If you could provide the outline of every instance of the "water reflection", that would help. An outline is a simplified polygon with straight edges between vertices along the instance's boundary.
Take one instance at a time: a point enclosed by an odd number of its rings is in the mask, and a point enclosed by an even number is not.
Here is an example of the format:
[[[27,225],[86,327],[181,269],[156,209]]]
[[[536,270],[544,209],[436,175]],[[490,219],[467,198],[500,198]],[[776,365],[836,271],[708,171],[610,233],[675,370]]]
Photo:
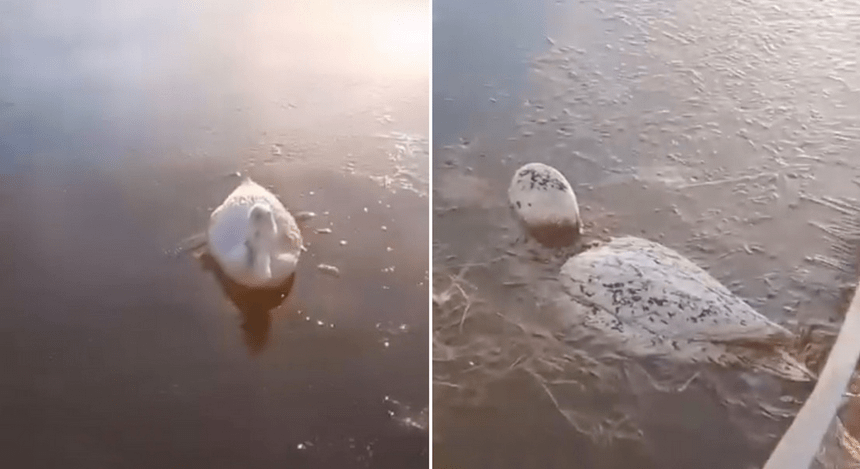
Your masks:
[[[283,284],[275,288],[263,289],[251,289],[235,282],[226,275],[212,256],[207,252],[202,252],[197,256],[204,270],[211,272],[217,279],[224,293],[238,309],[242,316],[241,328],[244,332],[246,345],[253,356],[264,350],[269,340],[269,333],[271,326],[271,311],[281,305],[289,295],[295,281],[295,273],[288,278]]]

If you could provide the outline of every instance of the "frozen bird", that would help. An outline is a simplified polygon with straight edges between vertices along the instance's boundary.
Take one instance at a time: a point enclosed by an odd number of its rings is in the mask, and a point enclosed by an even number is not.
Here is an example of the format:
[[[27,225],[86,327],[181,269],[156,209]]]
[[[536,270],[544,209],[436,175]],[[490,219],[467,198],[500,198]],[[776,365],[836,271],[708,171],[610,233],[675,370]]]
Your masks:
[[[726,366],[740,365],[793,381],[808,381],[815,378],[805,365],[788,353],[787,348],[795,339],[794,334],[760,314],[701,268],[675,251],[660,244],[636,237],[621,237],[594,244],[566,260],[554,282],[552,302],[557,309],[561,336],[574,337],[586,332],[613,346],[618,352],[632,356],[665,358],[685,363],[711,362]],[[582,224],[575,194],[566,178],[556,169],[540,163],[530,163],[516,170],[508,192],[510,205],[525,230],[541,243],[551,247],[563,247],[579,244]]]
[[[207,235],[207,242],[210,253],[226,276],[239,285],[256,289],[277,288],[289,280],[296,270],[303,244],[302,236],[295,220],[276,196],[246,176],[240,184],[211,215]]]

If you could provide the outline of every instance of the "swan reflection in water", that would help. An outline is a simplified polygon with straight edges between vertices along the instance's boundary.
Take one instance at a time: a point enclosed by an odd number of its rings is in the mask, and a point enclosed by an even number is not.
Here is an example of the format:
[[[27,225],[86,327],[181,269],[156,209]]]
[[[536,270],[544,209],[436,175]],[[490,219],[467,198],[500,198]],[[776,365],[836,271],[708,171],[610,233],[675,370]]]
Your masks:
[[[281,305],[290,294],[295,280],[295,273],[289,276],[282,284],[272,288],[262,289],[253,289],[239,284],[230,279],[217,263],[212,255],[204,250],[196,255],[204,270],[212,272],[225,294],[238,309],[243,317],[241,327],[244,332],[244,339],[251,355],[256,355],[263,351],[268,344],[271,325],[271,311]]]

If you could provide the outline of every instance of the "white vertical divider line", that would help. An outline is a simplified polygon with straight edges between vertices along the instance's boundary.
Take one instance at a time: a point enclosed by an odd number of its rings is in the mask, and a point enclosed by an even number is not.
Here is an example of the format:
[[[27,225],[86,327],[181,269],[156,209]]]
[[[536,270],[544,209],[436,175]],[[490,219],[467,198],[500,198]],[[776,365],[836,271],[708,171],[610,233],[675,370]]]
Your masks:
[[[433,430],[434,426],[433,419],[433,311],[432,307],[433,297],[433,259],[432,255],[433,237],[433,195],[434,191],[433,178],[433,84],[433,0],[428,0],[428,11],[427,32],[429,36],[428,71],[428,163],[429,186],[428,195],[428,227],[429,231],[427,251],[428,255],[428,333],[428,422],[427,426],[428,442],[428,469],[433,467]]]

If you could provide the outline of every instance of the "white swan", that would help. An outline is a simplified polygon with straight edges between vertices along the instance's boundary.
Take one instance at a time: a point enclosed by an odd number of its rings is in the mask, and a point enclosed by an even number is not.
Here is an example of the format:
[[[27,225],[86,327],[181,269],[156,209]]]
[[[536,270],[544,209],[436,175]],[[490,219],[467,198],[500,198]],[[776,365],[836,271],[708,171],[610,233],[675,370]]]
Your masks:
[[[760,314],[702,269],[673,250],[651,241],[633,237],[622,237],[597,245],[568,259],[560,270],[556,303],[563,335],[570,336],[587,331],[616,348],[619,352],[637,356],[659,356],[683,362],[714,362],[725,366],[740,364],[794,381],[809,381],[814,376],[805,366],[786,352],[783,346],[795,338],[791,332]],[[530,163],[517,170],[509,188],[509,201],[517,217],[529,233],[542,235],[536,240],[553,247],[575,244],[582,230],[576,198],[569,183],[559,171],[544,164]]]
[[[302,235],[293,217],[275,195],[247,177],[240,184],[211,215],[207,234],[209,251],[224,273],[237,284],[252,288],[275,288],[285,283],[295,272],[303,245]]]

